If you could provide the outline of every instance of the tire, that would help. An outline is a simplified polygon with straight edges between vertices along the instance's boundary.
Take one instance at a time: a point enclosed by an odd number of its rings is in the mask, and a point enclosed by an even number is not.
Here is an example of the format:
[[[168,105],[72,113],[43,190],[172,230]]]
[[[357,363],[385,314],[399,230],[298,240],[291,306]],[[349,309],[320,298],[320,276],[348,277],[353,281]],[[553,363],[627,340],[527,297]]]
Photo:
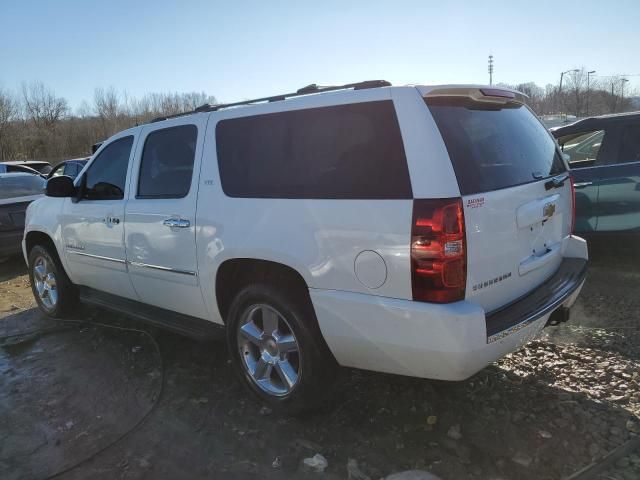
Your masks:
[[[233,300],[227,319],[227,339],[232,365],[238,377],[245,386],[264,403],[281,414],[294,415],[318,408],[332,393],[339,367],[323,339],[311,304],[305,291],[298,288],[287,289],[288,295],[270,285],[252,284],[242,289]]]
[[[51,250],[50,246],[36,245],[30,251],[28,257],[29,275],[32,291],[39,308],[46,315],[53,318],[66,318],[71,312],[73,307],[77,305],[78,297],[76,288],[67,276],[56,252]]]

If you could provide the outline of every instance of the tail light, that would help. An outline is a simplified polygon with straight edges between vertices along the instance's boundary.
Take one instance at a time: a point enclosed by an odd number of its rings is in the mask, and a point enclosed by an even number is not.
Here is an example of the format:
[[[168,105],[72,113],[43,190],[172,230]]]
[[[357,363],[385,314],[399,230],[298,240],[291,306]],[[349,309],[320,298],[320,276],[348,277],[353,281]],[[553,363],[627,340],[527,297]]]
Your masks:
[[[413,209],[411,249],[412,286],[414,300],[439,303],[447,303],[464,299],[466,284],[466,245],[462,199],[436,199],[414,200]]]
[[[570,175],[571,195],[571,217],[570,234],[574,233],[576,218],[576,195],[573,177]]]

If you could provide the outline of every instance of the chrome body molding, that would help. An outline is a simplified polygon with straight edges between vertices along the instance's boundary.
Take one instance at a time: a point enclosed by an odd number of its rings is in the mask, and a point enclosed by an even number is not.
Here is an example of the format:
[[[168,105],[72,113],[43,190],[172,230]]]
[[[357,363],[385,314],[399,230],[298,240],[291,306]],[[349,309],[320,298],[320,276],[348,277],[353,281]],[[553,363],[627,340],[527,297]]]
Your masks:
[[[97,255],[91,254],[81,251],[67,249],[67,252],[76,255],[93,258],[101,260],[109,261],[122,264],[126,264],[126,261],[122,259],[115,258]]]
[[[148,268],[163,271],[187,275],[192,276],[197,276],[197,272],[190,271],[184,270],[176,269],[169,267],[154,265],[133,261],[128,261],[121,259],[91,254],[80,251],[68,249],[67,250],[69,253],[86,257],[118,263],[130,265],[138,267]]]
[[[148,264],[140,262],[132,261],[127,261],[127,264],[138,267],[148,268],[163,271],[181,274],[193,276],[197,276],[197,272],[190,271],[177,269],[161,266]]]

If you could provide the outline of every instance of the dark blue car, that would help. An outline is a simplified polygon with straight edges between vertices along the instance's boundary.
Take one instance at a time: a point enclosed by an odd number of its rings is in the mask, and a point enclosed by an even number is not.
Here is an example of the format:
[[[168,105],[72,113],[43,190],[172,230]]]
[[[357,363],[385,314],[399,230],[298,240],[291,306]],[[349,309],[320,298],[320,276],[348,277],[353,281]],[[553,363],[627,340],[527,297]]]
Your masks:
[[[569,162],[576,191],[576,219],[575,232],[580,233],[590,233],[605,232],[609,233],[640,232],[640,112],[586,118],[567,126],[551,129],[556,138]]]

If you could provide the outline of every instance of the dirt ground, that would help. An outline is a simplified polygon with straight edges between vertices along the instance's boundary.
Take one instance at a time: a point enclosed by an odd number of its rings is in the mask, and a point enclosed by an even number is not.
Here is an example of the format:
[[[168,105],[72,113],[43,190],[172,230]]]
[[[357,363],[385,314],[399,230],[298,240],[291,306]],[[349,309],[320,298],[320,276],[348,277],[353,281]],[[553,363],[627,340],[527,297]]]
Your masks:
[[[279,417],[255,402],[233,378],[223,342],[198,343],[100,310],[80,308],[76,319],[145,331],[118,330],[85,323],[60,323],[46,319],[35,309],[22,259],[0,264],[0,479],[43,479],[51,477],[73,479],[322,478],[376,479],[407,469],[426,469],[445,480],[484,479],[564,479],[636,438],[640,426],[640,276],[638,256],[602,254],[592,262],[589,277],[568,324],[546,330],[541,338],[462,383],[444,383],[359,371],[349,371],[336,402],[321,412],[300,419]],[[595,478],[628,480],[640,478],[640,452],[630,451]],[[318,452],[329,461],[324,474],[305,472],[300,463]]]

